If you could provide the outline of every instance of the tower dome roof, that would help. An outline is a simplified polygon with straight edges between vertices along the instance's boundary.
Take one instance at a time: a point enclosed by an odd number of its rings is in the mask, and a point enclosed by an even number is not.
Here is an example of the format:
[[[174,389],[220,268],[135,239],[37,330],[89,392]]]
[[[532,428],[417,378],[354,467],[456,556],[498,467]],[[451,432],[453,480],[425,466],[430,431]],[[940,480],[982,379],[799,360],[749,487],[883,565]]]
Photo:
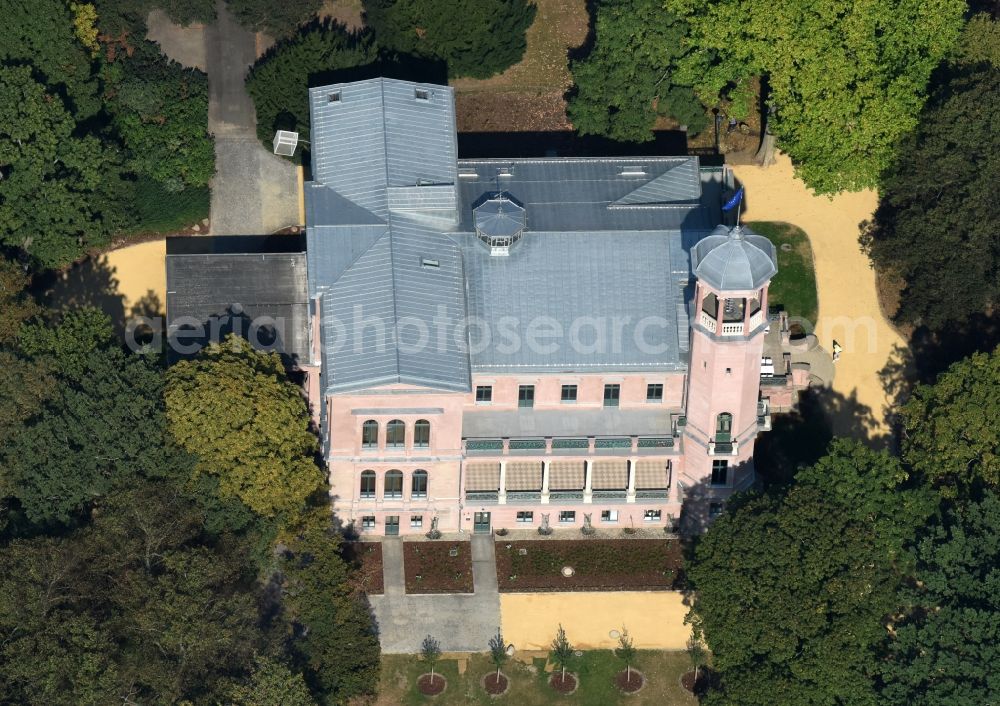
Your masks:
[[[722,291],[752,290],[759,288],[777,273],[776,249],[770,240],[753,232],[744,226],[727,227],[720,225],[708,236],[699,241],[693,248],[694,275],[701,281],[713,288]]]

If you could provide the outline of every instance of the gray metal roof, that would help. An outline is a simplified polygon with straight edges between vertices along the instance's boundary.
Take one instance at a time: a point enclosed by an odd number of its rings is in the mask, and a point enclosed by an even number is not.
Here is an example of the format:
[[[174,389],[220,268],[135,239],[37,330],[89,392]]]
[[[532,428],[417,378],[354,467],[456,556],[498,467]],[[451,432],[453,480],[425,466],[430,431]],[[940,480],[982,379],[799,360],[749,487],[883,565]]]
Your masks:
[[[469,390],[471,371],[518,371],[673,370],[686,366],[687,314],[691,275],[690,248],[721,221],[722,173],[700,169],[697,158],[677,157],[457,160],[453,91],[446,87],[383,78],[311,89],[313,180],[305,186],[310,293],[321,298],[324,383],[329,391],[353,390],[395,382],[448,390]],[[514,319],[520,327],[558,326],[563,332],[562,344],[549,352],[531,345],[506,346],[504,334]],[[493,257],[475,240],[476,219],[490,232],[530,227],[508,257]],[[473,210],[500,190],[524,210],[505,214]],[[593,326],[614,326],[619,321],[623,335],[598,344]],[[636,327],[645,320],[644,340],[636,342]]]
[[[694,271],[699,280],[718,290],[726,291],[751,290],[761,287],[777,273],[777,259],[775,247],[768,239],[753,232],[745,226],[736,226],[730,229],[720,224],[709,236],[700,240],[693,248]]]
[[[648,409],[633,409],[598,408],[590,409],[574,408],[571,415],[562,410],[519,409],[517,414],[512,414],[508,411],[479,408],[463,413],[462,438],[539,437],[642,435],[663,435],[665,430],[670,429],[670,409],[662,406],[650,405]]]
[[[472,369],[477,372],[523,371],[676,370],[686,365],[686,353],[682,353],[677,318],[678,307],[683,307],[683,287],[690,275],[685,269],[682,276],[672,273],[671,241],[681,242],[679,231],[527,232],[508,257],[492,257],[470,234],[461,238],[468,282],[468,308],[471,319],[484,325],[494,336],[488,345],[477,345],[479,332],[474,329],[471,344]],[[559,336],[540,335],[533,346],[529,340],[529,331],[559,331]],[[620,322],[620,340],[615,340],[615,322]]]

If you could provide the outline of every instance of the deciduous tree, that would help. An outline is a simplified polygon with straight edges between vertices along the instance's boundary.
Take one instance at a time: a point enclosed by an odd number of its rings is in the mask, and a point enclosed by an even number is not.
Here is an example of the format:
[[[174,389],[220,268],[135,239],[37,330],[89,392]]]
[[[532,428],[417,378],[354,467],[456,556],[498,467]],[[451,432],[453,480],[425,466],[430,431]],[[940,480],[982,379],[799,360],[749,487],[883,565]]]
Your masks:
[[[952,48],[960,30],[966,6],[962,0],[897,0],[846,5],[838,0],[775,3],[770,0],[669,0],[667,7],[689,21],[692,53],[682,60],[681,83],[692,82],[706,100],[714,100],[720,93],[744,86],[753,76],[766,76],[771,91],[768,100],[777,108],[769,127],[805,182],[818,192],[827,193],[876,186],[883,171],[891,164],[898,141],[916,127],[931,73]]]
[[[279,38],[293,34],[299,26],[309,22],[322,7],[322,0],[287,0],[277,3],[272,0],[227,0],[228,10],[239,23],[255,32],[262,31]]]

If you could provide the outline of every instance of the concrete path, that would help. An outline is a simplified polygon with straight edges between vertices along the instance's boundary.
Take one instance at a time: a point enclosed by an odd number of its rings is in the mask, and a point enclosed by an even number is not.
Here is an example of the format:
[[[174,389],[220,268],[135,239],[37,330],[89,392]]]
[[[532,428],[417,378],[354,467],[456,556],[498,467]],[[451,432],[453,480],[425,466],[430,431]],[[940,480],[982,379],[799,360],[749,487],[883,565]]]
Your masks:
[[[382,651],[388,654],[414,654],[419,652],[421,642],[428,633],[436,638],[444,652],[482,652],[488,648],[488,642],[500,625],[500,603],[497,585],[492,535],[473,536],[471,549],[473,566],[474,594],[405,595],[402,543],[401,538],[386,538],[383,542],[383,557],[385,594],[369,596],[379,632]]]
[[[247,71],[257,58],[257,36],[238,25],[229,13],[223,0],[217,0],[217,21],[205,29],[206,60],[209,79],[209,129],[216,138],[216,175],[212,181],[211,232],[216,235],[269,233],[291,225],[299,225],[298,185],[295,166],[265,150],[257,139],[255,110],[244,84]]]
[[[873,191],[840,194],[834,197],[816,196],[795,176],[789,158],[779,153],[777,163],[766,169],[750,165],[733,166],[735,176],[747,188],[743,221],[769,220],[790,222],[808,233],[814,255],[819,302],[819,312],[816,330],[821,345],[829,350],[835,338],[843,347],[843,353],[837,363],[832,389],[851,403],[842,406],[854,413],[833,417],[834,433],[855,433],[876,438],[887,433],[886,417],[890,413],[892,401],[883,386],[879,373],[893,357],[894,349],[907,345],[881,313],[876,292],[875,274],[858,243],[860,223],[870,218],[877,204],[877,194]],[[861,418],[859,430],[859,414],[868,408],[872,416]]]

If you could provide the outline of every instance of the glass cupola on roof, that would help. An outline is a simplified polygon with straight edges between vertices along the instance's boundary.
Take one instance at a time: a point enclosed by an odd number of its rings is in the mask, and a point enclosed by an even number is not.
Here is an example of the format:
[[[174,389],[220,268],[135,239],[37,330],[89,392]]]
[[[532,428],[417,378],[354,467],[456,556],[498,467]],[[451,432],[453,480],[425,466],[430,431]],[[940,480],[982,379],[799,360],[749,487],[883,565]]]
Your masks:
[[[497,190],[473,209],[476,232],[478,239],[490,248],[491,255],[504,256],[509,255],[509,248],[521,238],[526,224],[526,210],[506,192]]]

